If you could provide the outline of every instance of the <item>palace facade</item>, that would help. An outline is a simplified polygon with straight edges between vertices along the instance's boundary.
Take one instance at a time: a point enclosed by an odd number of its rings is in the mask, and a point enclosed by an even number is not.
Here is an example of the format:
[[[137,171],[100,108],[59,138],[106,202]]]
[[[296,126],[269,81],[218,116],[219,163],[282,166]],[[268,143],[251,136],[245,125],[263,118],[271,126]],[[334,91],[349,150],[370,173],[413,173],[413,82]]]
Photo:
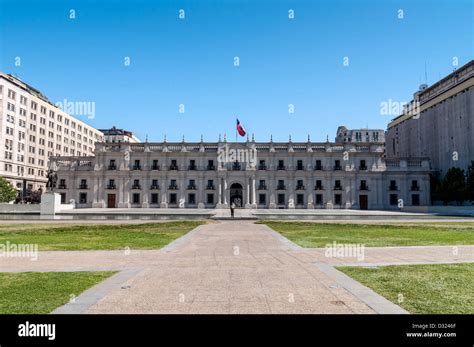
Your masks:
[[[74,202],[77,208],[227,208],[232,203],[243,208],[309,208],[397,209],[407,205],[430,205],[430,164],[428,158],[402,158],[384,159],[384,142],[364,142],[364,137],[358,142],[295,142],[256,142],[252,139],[242,143],[222,141],[215,142],[147,143],[95,143],[95,156],[77,157],[50,157],[51,163],[59,176],[56,192],[60,194],[63,203]]]

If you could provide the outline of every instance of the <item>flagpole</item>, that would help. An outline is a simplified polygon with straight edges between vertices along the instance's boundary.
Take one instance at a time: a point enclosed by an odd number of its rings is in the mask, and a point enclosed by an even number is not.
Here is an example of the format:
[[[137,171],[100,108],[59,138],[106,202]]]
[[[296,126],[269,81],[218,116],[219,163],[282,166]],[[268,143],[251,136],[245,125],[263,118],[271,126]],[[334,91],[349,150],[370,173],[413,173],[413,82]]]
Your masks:
[[[238,139],[237,124],[237,118],[236,116],[235,131],[235,141],[237,144]]]

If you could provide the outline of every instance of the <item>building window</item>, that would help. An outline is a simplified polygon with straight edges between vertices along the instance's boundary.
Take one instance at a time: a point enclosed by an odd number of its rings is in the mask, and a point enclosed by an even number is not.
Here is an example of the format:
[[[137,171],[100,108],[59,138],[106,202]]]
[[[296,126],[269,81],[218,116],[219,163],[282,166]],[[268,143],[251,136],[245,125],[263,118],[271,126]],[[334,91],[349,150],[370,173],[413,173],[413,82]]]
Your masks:
[[[170,194],[169,195],[169,203],[172,204],[177,204],[177,195],[176,193],[172,193]]]
[[[134,179],[132,187],[132,189],[141,189],[140,180],[138,179]]]
[[[297,160],[297,170],[301,170],[305,169],[303,167],[303,160]]]
[[[188,204],[193,205],[197,204],[196,203],[196,195],[194,193],[190,193],[189,195],[188,193]]]
[[[340,162],[340,160],[335,160],[334,170],[341,170],[342,168]]]
[[[280,170],[285,170],[284,160],[278,160],[278,164],[277,169]]]
[[[194,170],[198,169],[196,167],[195,160],[190,160],[189,169],[190,170]]]
[[[136,160],[134,161],[133,170],[141,170],[140,160]]]
[[[323,203],[323,195],[321,194],[316,194],[316,205],[322,205]]]
[[[188,189],[190,189],[195,190],[196,188],[195,181],[194,179],[190,179],[188,185]]]
[[[115,182],[115,180],[113,179],[109,179],[109,183],[108,184],[107,189],[116,189]]]
[[[322,170],[322,165],[321,160],[316,160],[315,170]]]
[[[139,204],[140,202],[140,194],[138,193],[133,193],[132,196],[132,203],[135,204]]]
[[[335,202],[335,205],[341,205],[342,203],[342,195],[340,194],[335,194],[334,198]]]
[[[398,203],[398,195],[396,194],[390,194],[390,205],[397,205]]]
[[[177,161],[178,160],[173,159],[172,161],[171,159],[171,164],[169,169],[172,170],[178,170]]]
[[[207,194],[207,204],[214,204],[214,194]]]
[[[207,183],[206,189],[211,190],[215,189],[214,185],[213,180],[208,180]]]
[[[297,202],[296,200],[297,205],[304,205],[304,194],[297,194],[296,196],[297,198]]]
[[[79,203],[82,204],[86,204],[87,202],[87,193],[80,193],[79,196]]]
[[[158,198],[158,194],[156,193],[152,193],[151,196],[151,204],[158,204],[159,199]]]
[[[61,200],[61,204],[65,204],[66,202],[66,193],[60,193]]]
[[[208,160],[208,164],[207,169],[210,170],[214,170],[214,161],[212,160]]]
[[[285,203],[285,194],[278,194],[277,197],[277,203],[280,205],[284,205]]]
[[[367,170],[366,161],[364,160],[360,160],[360,164],[359,169],[362,170]]]
[[[262,205],[266,205],[266,194],[259,194],[259,204]]]
[[[316,180],[316,183],[315,190],[322,190],[323,188],[322,184],[322,180]]]
[[[420,198],[419,194],[412,194],[412,205],[415,206],[419,206],[420,204]]]
[[[297,180],[296,189],[297,190],[304,190],[305,188],[303,182],[303,180]]]
[[[278,180],[277,189],[278,190],[285,190],[284,180]]]
[[[172,179],[170,182],[170,184],[169,189],[173,190],[177,190],[178,188],[176,179]]]

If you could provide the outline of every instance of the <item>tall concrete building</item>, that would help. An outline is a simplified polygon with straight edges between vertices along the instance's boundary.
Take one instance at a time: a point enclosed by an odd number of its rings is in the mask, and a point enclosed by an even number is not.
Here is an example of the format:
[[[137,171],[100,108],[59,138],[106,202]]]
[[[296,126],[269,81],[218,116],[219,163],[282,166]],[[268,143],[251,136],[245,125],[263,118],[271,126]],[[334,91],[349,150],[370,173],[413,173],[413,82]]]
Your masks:
[[[450,167],[459,167],[466,170],[474,158],[474,59],[439,81],[430,86],[423,85],[415,94],[408,111],[396,118],[389,124],[386,139],[386,152],[388,158],[429,157],[433,169],[444,175]]]
[[[14,76],[0,72],[0,176],[5,178],[9,181],[20,191],[25,190],[37,190],[45,187],[48,164],[48,158],[55,156],[88,156],[94,154],[94,144],[98,141],[103,141],[103,134],[99,131],[80,120],[64,112],[53,104],[39,91]]]
[[[63,202],[74,200],[77,208],[147,208],[151,207],[202,208],[227,208],[231,203],[246,208],[310,208],[400,209],[404,206],[429,204],[430,189],[429,178],[429,162],[426,158],[384,159],[384,144],[379,142],[348,142],[344,143],[326,142],[256,142],[252,139],[242,143],[228,142],[224,139],[217,142],[146,143],[96,143],[95,156],[79,157],[52,157],[59,178],[57,190]]]

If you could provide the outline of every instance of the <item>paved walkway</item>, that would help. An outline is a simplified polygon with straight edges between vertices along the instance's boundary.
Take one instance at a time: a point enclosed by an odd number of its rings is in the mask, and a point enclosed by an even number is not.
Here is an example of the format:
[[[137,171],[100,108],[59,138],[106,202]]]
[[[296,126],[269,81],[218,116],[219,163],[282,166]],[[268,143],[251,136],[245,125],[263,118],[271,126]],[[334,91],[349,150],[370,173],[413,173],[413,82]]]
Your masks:
[[[303,249],[290,242],[266,226],[247,221],[220,221],[200,226],[161,250],[141,251],[66,251],[40,252],[37,262],[22,258],[1,258],[0,271],[49,271],[120,270],[118,274],[83,293],[75,301],[58,309],[55,313],[406,313],[402,309],[336,270],[332,265],[344,264],[359,265],[426,263],[474,262],[474,246],[446,247],[406,247],[366,248],[364,261],[359,261],[355,258],[327,258],[323,249]]]

